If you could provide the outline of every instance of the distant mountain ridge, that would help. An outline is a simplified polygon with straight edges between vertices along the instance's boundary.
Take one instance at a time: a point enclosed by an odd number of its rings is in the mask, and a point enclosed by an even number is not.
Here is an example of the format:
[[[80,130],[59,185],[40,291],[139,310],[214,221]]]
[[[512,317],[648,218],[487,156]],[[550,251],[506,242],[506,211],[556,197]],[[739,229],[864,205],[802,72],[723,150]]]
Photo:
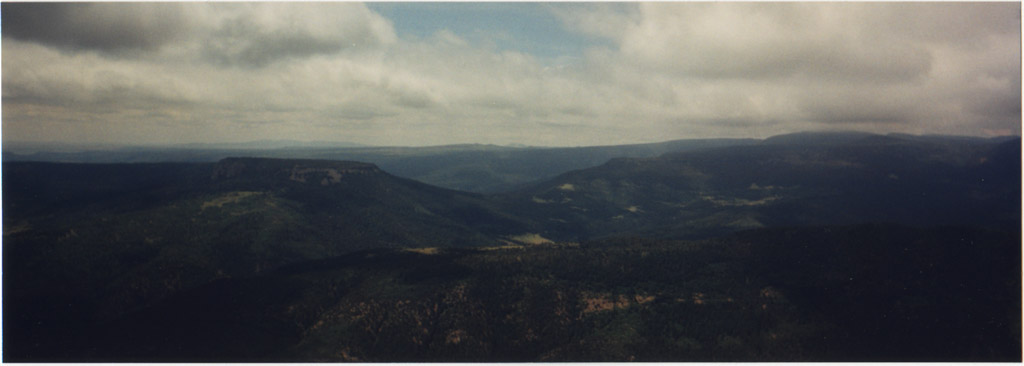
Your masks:
[[[925,134],[919,135],[903,133],[893,133],[881,134],[859,131],[804,131],[802,132],[790,133],[771,136],[763,140],[763,143],[772,144],[831,144],[864,142],[870,139],[889,138],[896,140],[939,142],[954,142],[995,143],[1020,139],[1020,136],[1002,136],[986,137],[957,135]]]
[[[333,161],[304,159],[296,159],[286,160],[251,158],[226,158],[217,163],[214,168],[212,176],[213,180],[246,177],[250,179],[275,179],[287,173],[288,180],[305,183],[308,181],[319,182],[323,185],[335,184],[340,183],[343,176],[355,174],[360,175],[379,174],[383,172],[373,164],[347,161]]]
[[[595,166],[617,157],[636,157],[655,156],[672,151],[720,146],[756,143],[751,139],[697,139],[645,144],[560,148],[516,147],[476,144],[418,147],[367,147],[299,146],[269,148],[255,144],[242,144],[229,148],[219,145],[197,145],[190,147],[114,148],[83,151],[40,151],[29,154],[20,154],[5,147],[3,161],[35,161],[100,163],[149,162],[214,162],[229,157],[241,156],[275,158],[343,160],[363,161],[373,163],[392,174],[447,188],[484,193],[500,192],[552,177],[566,171]]]
[[[227,143],[198,143],[176,144],[168,145],[168,147],[176,148],[199,149],[222,149],[226,150],[249,149],[275,149],[305,147],[325,147],[338,148],[361,147],[367,147],[368,145],[344,141],[311,141],[289,140],[258,140],[254,141]]]
[[[447,189],[392,175],[373,163],[316,159],[226,158],[214,164],[145,165],[120,168],[116,164],[93,167],[72,164],[38,165],[8,162],[5,205],[14,211],[5,222],[44,205],[73,207],[74,202],[100,202],[139,206],[148,201],[157,206],[180,195],[193,196],[267,192],[273,197],[299,202],[308,208],[323,207],[322,213],[349,212],[359,205],[392,218],[365,222],[413,243],[421,241],[399,231],[387,231],[381,221],[406,220],[453,229],[461,233],[447,238],[473,237],[459,242],[502,240],[532,233],[546,239],[577,240],[624,234],[680,238],[713,236],[743,229],[789,225],[852,224],[875,221],[920,225],[963,222],[1002,226],[1014,223],[1020,178],[1020,139],[997,143],[987,139],[909,139],[896,136],[828,133],[785,136],[756,144],[720,145],[721,141],[703,141],[704,148],[690,140],[682,149],[652,157],[612,159],[596,167],[569,171],[542,183],[492,196]],[[105,198],[119,190],[135,192],[113,201]],[[55,199],[35,202],[26,199],[43,193]],[[77,184],[65,185],[59,176],[75,177]],[[828,143],[806,143],[817,136]],[[353,223],[370,219],[353,215]],[[132,176],[131,170],[138,170],[142,176]]]

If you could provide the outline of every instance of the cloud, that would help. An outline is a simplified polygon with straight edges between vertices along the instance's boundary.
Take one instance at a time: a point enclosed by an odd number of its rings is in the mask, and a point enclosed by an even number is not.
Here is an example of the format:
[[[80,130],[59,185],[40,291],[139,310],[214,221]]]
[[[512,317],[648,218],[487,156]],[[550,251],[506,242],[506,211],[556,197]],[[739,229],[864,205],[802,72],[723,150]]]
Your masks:
[[[875,16],[878,7],[859,4],[747,3],[643,3],[637,5],[632,16],[578,12],[566,14],[567,22],[580,26],[580,30],[617,40],[622,56],[646,67],[691,78],[720,79],[724,78],[765,79],[799,76],[865,81],[908,80],[927,73],[931,61],[930,56],[920,43],[908,41],[862,25],[865,19]]]
[[[200,98],[186,82],[159,65],[127,60],[113,60],[90,53],[79,53],[69,54],[37,44],[7,39],[2,42],[5,53],[4,63],[3,96],[5,104],[12,103],[54,104],[81,108],[109,104],[126,105],[134,101],[149,100],[156,103],[177,104]]]
[[[2,8],[4,17],[2,27],[4,36],[20,40],[40,43],[73,50],[94,50],[109,52],[156,49],[181,37],[188,32],[189,22],[184,13],[182,4],[163,3],[3,3]]]
[[[214,61],[223,64],[238,64],[246,66],[262,66],[277,60],[331,54],[354,48],[372,48],[395,41],[396,37],[393,30],[387,20],[371,12],[363,4],[345,3],[311,3],[298,6],[286,3],[248,3],[244,4],[213,4],[208,11],[217,15],[209,17],[208,34],[203,40],[202,54]]]
[[[979,133],[981,125],[999,125],[1019,131],[1020,107],[1020,5],[1015,3],[987,4],[944,3],[940,4],[816,3],[640,3],[624,9],[598,4],[558,13],[565,23],[578,31],[615,42],[617,49],[599,52],[601,74],[620,85],[639,84],[639,91],[658,83],[673,85],[660,96],[674,95],[675,102],[660,100],[655,104],[675,106],[675,120],[715,121],[724,119],[785,122],[744,129],[748,133],[774,133],[780,125],[790,128],[856,128],[880,131],[903,130],[910,132]],[[720,128],[718,134],[731,134],[730,128]]]
[[[180,46],[186,52],[197,52],[207,59],[222,65],[263,66],[278,60],[336,53],[346,49],[374,47],[394,41],[396,37],[388,21],[357,3],[312,3],[297,5],[284,3],[38,3],[3,3],[3,34],[13,39],[53,46],[67,51],[96,51],[120,56],[139,51],[157,51],[167,46]]]
[[[78,4],[4,4],[3,32],[3,110],[5,139],[46,140],[60,129],[59,139],[146,142],[244,141],[273,138],[346,140],[372,144],[417,145],[470,142],[557,145],[613,144],[695,137],[761,137],[800,130],[851,129],[885,132],[984,134],[988,131],[1020,131],[1020,4],[1010,3],[971,4],[671,3],[522,4],[553,12],[568,31],[599,40],[568,58],[533,55],[527,49],[498,48],[479,34],[502,34],[502,28],[467,35],[440,28],[431,35],[408,37],[396,33],[393,22],[358,3],[260,3]]]

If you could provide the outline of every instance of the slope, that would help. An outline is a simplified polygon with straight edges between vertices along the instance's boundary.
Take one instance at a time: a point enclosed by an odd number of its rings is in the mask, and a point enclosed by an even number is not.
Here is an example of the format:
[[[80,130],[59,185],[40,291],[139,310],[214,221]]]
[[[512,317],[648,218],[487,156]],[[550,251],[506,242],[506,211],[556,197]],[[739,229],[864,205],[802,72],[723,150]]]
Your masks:
[[[82,326],[83,338],[59,350],[69,360],[121,362],[212,361],[340,362],[677,361],[1020,361],[1020,235],[958,228],[913,229],[889,224],[795,229],[762,229],[706,241],[624,239],[559,246],[443,249],[434,251],[374,250],[296,264],[244,278],[223,279],[179,293],[156,304],[113,320]]]
[[[684,238],[707,237],[749,228],[806,225],[851,224],[869,222],[891,222],[912,225],[967,224],[1011,230],[1020,226],[1020,138],[1008,141],[980,140],[919,140],[877,135],[835,135],[771,138],[758,145],[725,147],[666,154],[656,158],[616,159],[598,167],[570,172],[536,186],[504,195],[502,199],[516,214],[529,215],[545,225],[542,235],[567,241],[613,235],[647,235]]]
[[[768,139],[758,144],[691,149],[649,158],[618,158],[594,168],[570,172],[529,188],[495,196],[453,191],[394,176],[369,163],[295,159],[229,158],[216,163],[106,164],[4,163],[4,327],[6,360],[57,361],[187,361],[618,360],[1009,360],[1019,357],[1019,312],[1020,138],[994,140],[859,134],[801,134]],[[879,225],[835,226],[885,221],[907,226]],[[660,238],[720,238],[685,242]]]
[[[4,163],[4,284],[5,334],[20,334],[4,344],[23,342],[48,349],[53,345],[74,341],[62,330],[95,321],[114,318],[132,309],[150,305],[170,295],[219,279],[245,276],[305,260],[324,258],[366,248],[498,245],[523,232],[524,224],[495,210],[483,197],[439,188],[389,175],[370,164],[350,162],[237,158],[214,164],[123,164],[103,165],[19,163]]]
[[[551,178],[567,171],[595,166],[617,157],[650,157],[672,151],[687,150],[719,146],[742,145],[756,143],[754,139],[688,139],[646,144],[553,148],[527,147],[510,147],[474,144],[422,147],[350,147],[268,145],[261,147],[257,144],[240,144],[235,148],[217,148],[200,146],[111,148],[77,151],[61,151],[59,145],[33,150],[4,150],[4,161],[43,161],[100,163],[145,162],[212,162],[233,156],[303,159],[352,160],[373,163],[392,174],[451,189],[485,193],[501,192],[529,183]]]

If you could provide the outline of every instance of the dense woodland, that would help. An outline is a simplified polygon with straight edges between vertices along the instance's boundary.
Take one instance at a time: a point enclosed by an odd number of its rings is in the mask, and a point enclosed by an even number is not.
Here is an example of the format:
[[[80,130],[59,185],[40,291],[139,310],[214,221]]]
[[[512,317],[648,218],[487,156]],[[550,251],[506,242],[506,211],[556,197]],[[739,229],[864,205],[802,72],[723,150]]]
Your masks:
[[[4,162],[3,355],[7,362],[122,361],[885,361],[1021,361],[1020,140],[861,135],[795,135],[730,146],[679,151],[655,157],[619,159],[495,195],[450,190],[395,176],[374,164],[323,160],[231,158],[215,163],[104,164]]]

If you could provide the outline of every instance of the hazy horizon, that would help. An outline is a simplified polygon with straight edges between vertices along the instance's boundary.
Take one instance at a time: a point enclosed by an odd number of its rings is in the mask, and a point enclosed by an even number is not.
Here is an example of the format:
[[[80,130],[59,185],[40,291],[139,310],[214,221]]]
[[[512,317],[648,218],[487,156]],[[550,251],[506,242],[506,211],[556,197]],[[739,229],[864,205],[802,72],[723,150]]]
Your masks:
[[[1020,3],[252,3],[3,3],[3,142],[154,146],[278,141],[343,142],[374,146],[433,146],[463,144],[554,146],[620,145],[703,138],[760,138],[805,131],[851,131],[992,137],[1021,134]]]
[[[516,148],[566,148],[622,146],[666,143],[674,141],[691,140],[740,139],[763,140],[773,137],[792,134],[807,133],[873,133],[868,131],[837,130],[833,131],[798,131],[763,137],[725,137],[683,138],[641,142],[628,142],[590,145],[530,145],[519,143],[500,143],[460,142],[440,144],[416,145],[374,145],[355,143],[350,141],[294,140],[289,139],[210,142],[180,142],[141,144],[129,141],[107,142],[88,142],[38,141],[2,141],[0,147],[15,152],[48,151],[47,148],[65,149],[69,152],[78,151],[129,148],[150,149],[170,148],[225,149],[270,149],[283,147],[372,149],[377,148],[422,148],[477,145]],[[925,134],[908,134],[916,136],[939,136],[977,138],[1021,137],[1020,134],[981,136],[975,135]],[[895,134],[903,134],[900,132],[891,132]],[[262,143],[268,144],[264,146],[258,146]],[[890,133],[879,133],[884,136]]]

